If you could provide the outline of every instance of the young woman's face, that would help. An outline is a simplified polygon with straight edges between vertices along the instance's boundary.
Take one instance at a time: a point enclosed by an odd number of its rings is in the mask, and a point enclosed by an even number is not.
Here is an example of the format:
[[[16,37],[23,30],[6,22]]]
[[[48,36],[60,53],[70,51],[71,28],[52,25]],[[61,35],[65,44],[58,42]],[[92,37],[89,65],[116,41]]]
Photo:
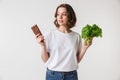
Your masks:
[[[66,8],[62,7],[60,7],[59,9],[58,7],[57,15],[56,19],[57,17],[57,21],[59,25],[60,26],[67,26],[68,20],[68,14],[66,10]]]

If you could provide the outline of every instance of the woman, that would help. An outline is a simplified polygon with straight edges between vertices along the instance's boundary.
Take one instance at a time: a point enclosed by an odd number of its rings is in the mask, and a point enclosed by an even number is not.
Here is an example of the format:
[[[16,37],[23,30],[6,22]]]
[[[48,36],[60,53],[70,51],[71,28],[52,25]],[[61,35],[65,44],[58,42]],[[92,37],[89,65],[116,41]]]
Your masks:
[[[78,68],[78,63],[80,62],[89,46],[91,45],[92,41],[92,39],[88,45],[86,45],[84,44],[82,48],[81,38],[80,35],[76,32],[72,31],[71,28],[75,26],[76,22],[76,16],[74,11],[72,7],[68,4],[62,4],[58,6],[55,13],[55,19],[54,23],[56,27],[56,29],[51,31],[48,35],[45,36],[45,38],[41,35],[42,36],[36,35],[36,39],[39,44],[41,45],[42,51],[41,56],[44,63],[45,61],[45,63],[47,67],[46,76],[46,80],[78,80],[77,70]]]

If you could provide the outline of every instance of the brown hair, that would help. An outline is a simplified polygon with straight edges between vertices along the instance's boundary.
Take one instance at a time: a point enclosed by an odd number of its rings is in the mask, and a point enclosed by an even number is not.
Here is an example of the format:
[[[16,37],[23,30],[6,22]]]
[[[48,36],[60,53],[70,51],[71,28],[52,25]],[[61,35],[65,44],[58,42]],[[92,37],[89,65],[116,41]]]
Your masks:
[[[68,28],[71,28],[75,26],[76,22],[76,16],[74,11],[72,7],[68,4],[62,4],[58,6],[55,13],[55,18],[57,17],[57,12],[60,7],[62,7],[66,8],[68,15],[68,23],[67,24]],[[59,25],[56,19],[55,19],[54,24],[57,26],[55,27],[59,27]]]

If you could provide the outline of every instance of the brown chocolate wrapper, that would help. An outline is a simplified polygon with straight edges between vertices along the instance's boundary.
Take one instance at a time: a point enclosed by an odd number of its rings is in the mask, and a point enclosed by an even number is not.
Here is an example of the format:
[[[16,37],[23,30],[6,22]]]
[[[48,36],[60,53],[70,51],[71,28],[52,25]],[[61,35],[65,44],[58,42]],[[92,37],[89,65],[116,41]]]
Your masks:
[[[42,35],[42,34],[38,26],[36,25],[38,24],[36,24],[31,27],[31,28],[34,34],[36,35],[40,34],[38,35]]]

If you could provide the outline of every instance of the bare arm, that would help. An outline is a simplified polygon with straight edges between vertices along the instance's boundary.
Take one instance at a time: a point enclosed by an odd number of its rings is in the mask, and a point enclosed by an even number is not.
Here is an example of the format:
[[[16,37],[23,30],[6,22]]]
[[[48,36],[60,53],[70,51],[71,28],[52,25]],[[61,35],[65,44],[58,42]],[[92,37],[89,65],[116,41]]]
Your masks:
[[[41,46],[42,51],[41,56],[42,59],[44,63],[48,61],[47,60],[49,59],[49,54],[46,49],[45,41],[44,40],[44,36],[40,35],[36,35],[36,39],[37,41]]]
[[[80,63],[80,62],[85,54],[88,48],[91,46],[93,38],[92,38],[89,44],[88,45],[84,44],[83,47],[77,56],[78,63]]]
[[[47,60],[49,59],[49,54],[46,50],[46,47],[44,46],[42,46],[42,50],[41,57],[44,63],[48,61]]]

